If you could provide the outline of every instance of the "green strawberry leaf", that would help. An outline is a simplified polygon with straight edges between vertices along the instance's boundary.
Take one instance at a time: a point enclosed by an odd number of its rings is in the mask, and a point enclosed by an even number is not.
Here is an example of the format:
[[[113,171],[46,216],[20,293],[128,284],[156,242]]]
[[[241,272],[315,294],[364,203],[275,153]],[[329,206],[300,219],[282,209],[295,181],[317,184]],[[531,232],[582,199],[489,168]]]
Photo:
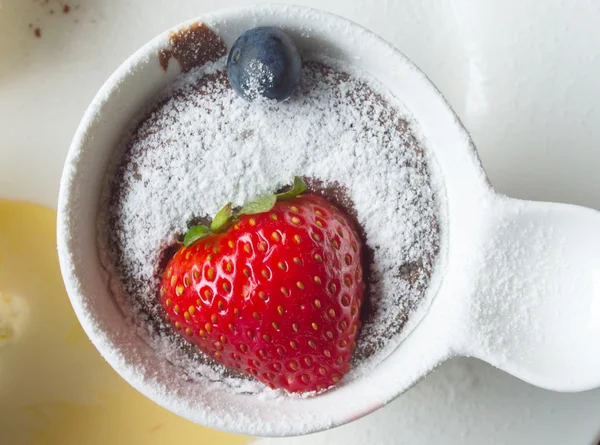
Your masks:
[[[274,206],[276,202],[291,199],[303,193],[307,188],[306,184],[302,178],[295,176],[291,190],[282,193],[262,196],[251,202],[243,206],[239,211],[234,213],[232,203],[226,204],[215,216],[210,224],[210,228],[203,225],[195,226],[189,229],[184,238],[184,243],[185,247],[189,247],[197,241],[202,239],[215,233],[223,232],[228,228],[232,221],[242,215],[249,215],[263,213],[270,211]]]
[[[193,227],[189,229],[185,235],[184,239],[184,243],[185,247],[189,247],[198,241],[212,234],[209,228],[203,225],[199,225]]]
[[[232,207],[232,203],[230,202],[223,207],[215,216],[210,226],[210,230],[214,232],[218,232],[226,228],[231,219],[233,215]]]
[[[305,191],[307,187],[305,182],[301,177],[295,176],[293,186],[291,190],[276,195],[278,201],[282,201],[286,200],[291,199],[299,195]]]
[[[277,200],[276,195],[267,195],[258,198],[254,201],[247,204],[243,206],[239,213],[241,215],[249,215],[267,212],[272,209],[275,204]]]

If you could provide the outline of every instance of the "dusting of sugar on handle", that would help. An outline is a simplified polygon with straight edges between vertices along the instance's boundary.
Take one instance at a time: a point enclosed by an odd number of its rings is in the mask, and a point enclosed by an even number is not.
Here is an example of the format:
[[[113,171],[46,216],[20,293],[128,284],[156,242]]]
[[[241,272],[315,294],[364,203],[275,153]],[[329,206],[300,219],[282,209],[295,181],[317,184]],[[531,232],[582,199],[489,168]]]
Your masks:
[[[492,201],[486,222],[485,236],[480,247],[483,255],[483,262],[478,281],[473,281],[473,297],[468,308],[467,318],[471,320],[463,346],[465,355],[476,356],[536,386],[559,391],[580,391],[600,387],[600,264],[600,212],[571,205],[521,201],[499,196]]]

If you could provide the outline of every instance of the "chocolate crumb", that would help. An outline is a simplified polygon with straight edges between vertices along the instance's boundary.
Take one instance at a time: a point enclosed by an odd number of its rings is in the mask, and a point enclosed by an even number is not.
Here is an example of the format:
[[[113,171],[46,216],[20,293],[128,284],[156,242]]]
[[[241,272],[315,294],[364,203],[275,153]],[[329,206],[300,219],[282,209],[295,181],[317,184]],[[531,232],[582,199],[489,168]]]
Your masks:
[[[219,36],[204,24],[200,24],[196,22],[188,27],[172,32],[169,39],[171,49],[161,49],[158,54],[160,66],[167,72],[169,61],[172,57],[178,61],[181,67],[181,72],[187,72],[196,67],[202,66],[208,62],[217,60],[226,54],[226,49],[225,45]]]

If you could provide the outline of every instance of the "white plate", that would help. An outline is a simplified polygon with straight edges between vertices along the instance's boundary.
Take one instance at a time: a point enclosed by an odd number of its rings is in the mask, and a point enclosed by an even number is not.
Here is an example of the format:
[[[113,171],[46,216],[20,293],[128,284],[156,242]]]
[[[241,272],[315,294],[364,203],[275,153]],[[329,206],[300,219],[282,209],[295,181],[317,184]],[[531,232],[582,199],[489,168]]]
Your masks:
[[[390,40],[426,72],[449,100],[473,136],[491,180],[499,190],[516,197],[571,202],[600,209],[600,152],[596,143],[600,138],[599,118],[600,36],[600,3],[595,0],[560,1],[515,0],[379,1],[314,0],[297,2],[326,9],[354,20]],[[148,0],[86,0],[74,1],[68,14],[62,12],[63,1],[0,0],[0,196],[34,201],[54,207],[63,160],[81,114],[101,84],[121,61],[157,33],[176,23],[214,8],[251,3],[246,1]],[[364,444],[557,444],[595,445],[600,438],[600,391],[569,395],[538,390],[476,361],[459,360],[447,364],[390,406],[354,424],[307,438],[275,440],[275,444]],[[33,34],[39,26],[41,39]]]

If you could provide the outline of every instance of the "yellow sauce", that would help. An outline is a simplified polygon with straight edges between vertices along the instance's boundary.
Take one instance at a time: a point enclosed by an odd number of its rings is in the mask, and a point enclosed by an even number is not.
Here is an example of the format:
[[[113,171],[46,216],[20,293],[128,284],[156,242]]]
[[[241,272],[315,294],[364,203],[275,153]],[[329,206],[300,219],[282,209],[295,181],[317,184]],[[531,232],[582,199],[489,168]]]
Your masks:
[[[193,424],[165,410],[144,397],[122,380],[104,361],[83,332],[71,308],[61,279],[56,252],[55,227],[56,213],[52,210],[38,205],[0,200],[0,442],[4,445],[108,445],[155,444],[202,445],[206,444],[235,445],[249,443],[249,438],[223,433]]]

